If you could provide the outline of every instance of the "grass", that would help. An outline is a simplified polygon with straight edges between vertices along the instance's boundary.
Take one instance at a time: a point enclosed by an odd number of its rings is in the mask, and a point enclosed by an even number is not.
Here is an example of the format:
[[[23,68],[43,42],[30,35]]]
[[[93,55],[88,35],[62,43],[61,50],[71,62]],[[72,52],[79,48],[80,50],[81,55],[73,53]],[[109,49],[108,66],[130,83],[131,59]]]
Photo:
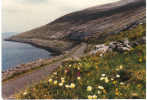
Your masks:
[[[44,64],[41,64],[40,66],[33,68],[29,70],[27,70],[20,72],[14,73],[13,75],[2,80],[2,83],[4,83],[16,78],[22,76],[26,74],[34,71],[41,68],[51,64],[65,58],[70,55],[80,47],[81,45],[75,49],[71,52],[63,57],[57,60],[53,60],[52,62]]]
[[[85,99],[89,98],[106,99],[135,99],[133,98],[141,99],[145,99],[146,97],[146,71],[145,73],[146,67],[146,45],[138,45],[140,46],[134,48],[129,51],[122,53],[113,52],[104,54],[102,57],[99,57],[100,52],[93,56],[92,55],[88,55],[80,58],[80,60],[73,60],[75,59],[66,60],[62,63],[63,64],[51,73],[53,74],[49,76],[42,81],[38,82],[31,86],[29,86],[24,90],[23,90],[15,95],[17,99],[68,99]]]
[[[102,44],[106,44],[107,45],[112,41],[117,41],[121,39],[128,38],[129,41],[134,41],[145,36],[146,34],[146,24],[141,24],[143,25],[138,25],[135,27],[134,28],[134,29],[129,30],[122,32],[118,34],[108,36],[108,37],[103,39],[96,42],[90,41],[88,40],[91,44],[88,46],[87,47],[85,50],[85,53],[87,53],[91,51],[92,49],[93,51],[93,45]]]

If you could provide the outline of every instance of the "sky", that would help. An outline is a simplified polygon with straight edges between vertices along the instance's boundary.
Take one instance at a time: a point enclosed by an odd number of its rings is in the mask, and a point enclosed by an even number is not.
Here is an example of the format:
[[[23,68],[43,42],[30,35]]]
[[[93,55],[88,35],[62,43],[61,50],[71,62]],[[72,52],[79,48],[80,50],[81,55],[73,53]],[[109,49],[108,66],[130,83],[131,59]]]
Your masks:
[[[1,0],[1,4],[2,16],[1,20],[2,24],[2,33],[11,32],[19,33],[31,30],[32,29],[45,25],[66,14],[77,11],[87,8],[103,4],[115,2],[120,1],[118,0]]]

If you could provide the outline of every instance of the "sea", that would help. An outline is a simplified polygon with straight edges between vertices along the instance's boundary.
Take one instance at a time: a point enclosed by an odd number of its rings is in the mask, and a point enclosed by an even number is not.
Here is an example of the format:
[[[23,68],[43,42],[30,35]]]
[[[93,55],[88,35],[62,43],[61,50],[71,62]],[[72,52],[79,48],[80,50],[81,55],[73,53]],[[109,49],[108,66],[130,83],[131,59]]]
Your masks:
[[[10,68],[12,68],[20,64],[25,63],[31,62],[33,61],[37,61],[39,59],[43,59],[52,57],[51,55],[52,53],[46,50],[39,48],[33,46],[29,44],[23,43],[18,42],[6,41],[4,39],[14,35],[16,35],[16,33],[2,33],[2,50],[1,48],[2,52],[2,70],[5,71]]]

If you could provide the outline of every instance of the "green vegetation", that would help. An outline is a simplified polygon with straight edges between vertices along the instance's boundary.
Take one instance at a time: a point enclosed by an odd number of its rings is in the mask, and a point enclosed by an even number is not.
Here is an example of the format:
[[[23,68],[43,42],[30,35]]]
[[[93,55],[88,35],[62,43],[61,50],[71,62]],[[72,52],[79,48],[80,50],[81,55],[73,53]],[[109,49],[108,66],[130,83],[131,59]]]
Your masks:
[[[111,35],[104,39],[97,41],[93,42],[93,38],[92,41],[88,40],[88,42],[92,43],[88,46],[87,47],[85,51],[85,53],[87,53],[91,51],[92,49],[93,51],[93,45],[102,44],[106,44],[107,45],[112,41],[116,41],[126,38],[128,38],[129,41],[134,41],[145,36],[146,34],[146,24],[141,24],[143,25],[139,25],[135,27],[133,28],[135,29],[128,30],[124,32],[122,32],[119,34]]]
[[[146,45],[141,45],[135,48],[134,48],[129,51],[122,53],[118,53],[114,52],[105,54],[101,57],[99,57],[100,52],[93,56],[92,55],[88,55],[84,57],[81,57],[80,60],[73,60],[75,59],[65,60],[57,69],[53,71],[52,75],[48,77],[42,81],[31,86],[29,86],[24,90],[19,93],[16,94],[16,98],[19,99],[61,99],[59,98],[66,99],[66,98],[73,99],[88,98],[90,99],[94,98],[101,99],[134,99],[132,98],[145,99],[146,97],[146,71],[145,73],[146,67]]]

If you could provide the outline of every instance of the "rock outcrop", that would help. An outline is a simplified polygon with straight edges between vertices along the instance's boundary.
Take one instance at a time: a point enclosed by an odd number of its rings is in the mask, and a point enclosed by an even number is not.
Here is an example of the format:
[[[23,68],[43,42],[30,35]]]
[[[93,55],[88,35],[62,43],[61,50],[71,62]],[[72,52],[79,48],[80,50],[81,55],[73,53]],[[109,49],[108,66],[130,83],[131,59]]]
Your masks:
[[[133,48],[137,46],[141,43],[145,44],[146,42],[146,37],[145,37],[138,39],[139,40],[128,42],[130,41],[126,38],[122,40],[116,41],[114,41],[110,42],[108,46],[104,44],[95,45],[95,50],[93,50],[88,54],[96,54],[98,52],[102,52],[102,53],[115,51],[120,52],[131,50],[131,48]]]

